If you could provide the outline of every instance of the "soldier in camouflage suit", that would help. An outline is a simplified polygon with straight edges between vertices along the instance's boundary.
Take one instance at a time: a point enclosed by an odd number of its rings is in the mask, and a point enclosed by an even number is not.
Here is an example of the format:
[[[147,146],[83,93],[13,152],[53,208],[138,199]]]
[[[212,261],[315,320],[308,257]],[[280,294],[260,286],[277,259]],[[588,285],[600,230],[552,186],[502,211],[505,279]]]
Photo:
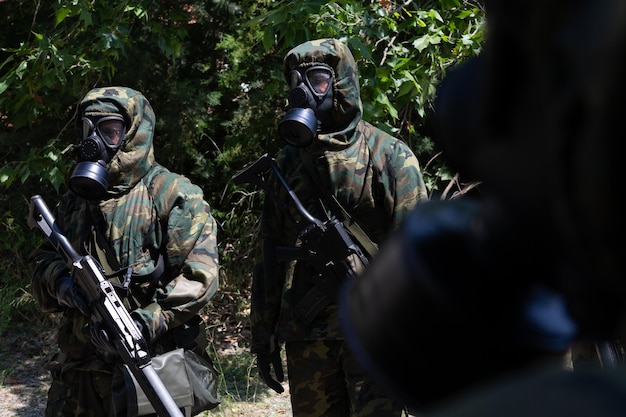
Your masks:
[[[123,86],[92,89],[79,104],[77,126],[88,126],[79,134],[81,142],[89,135],[109,132],[100,121],[115,121],[122,140],[110,149],[112,157],[106,168],[108,175],[108,187],[102,189],[102,197],[94,199],[101,184],[92,181],[93,189],[83,184],[76,167],[69,184],[74,190],[64,194],[56,210],[56,220],[74,248],[97,259],[103,266],[107,275],[117,270],[132,271],[131,283],[126,287],[130,295],[123,299],[154,354],[180,347],[191,348],[202,354],[206,347],[206,333],[199,313],[216,291],[218,283],[218,256],[216,244],[216,225],[201,189],[183,176],[169,171],[154,161],[153,143],[155,115],[149,101],[139,92]],[[71,278],[65,263],[47,241],[33,253],[34,273],[31,284],[33,293],[44,312],[63,312],[58,333],[59,351],[50,362],[52,381],[48,394],[46,417],[74,416],[107,417],[114,415],[111,386],[113,371],[120,359],[113,359],[104,351],[95,348],[91,337],[89,313],[83,297]]]
[[[326,114],[322,104],[310,106],[320,123],[314,139],[301,141],[281,135],[289,144],[276,155],[276,163],[303,205],[315,217],[325,220],[327,212],[320,204],[319,184],[302,163],[307,157],[341,204],[369,235],[373,242],[379,243],[402,222],[405,215],[418,203],[428,198],[417,157],[405,143],[362,120],[362,107],[356,63],[348,47],[336,39],[322,39],[304,43],[289,51],[284,60],[284,72],[291,89],[290,105],[293,110],[298,97],[292,94],[298,85],[315,88],[313,77],[303,82],[310,68],[328,71],[332,105]],[[298,230],[288,220],[288,215],[270,199],[265,200],[262,222],[262,238],[255,266],[251,304],[252,352],[256,355],[261,379],[275,391],[282,392],[283,371],[280,356],[281,345],[285,344],[293,417],[336,416],[401,416],[404,407],[390,398],[367,379],[345,346],[338,319],[336,297],[308,324],[294,314],[295,308],[312,286],[312,275],[306,261],[277,263],[274,250],[275,246],[296,246]],[[277,185],[281,197],[285,197],[284,189]],[[291,206],[291,216],[299,216]]]

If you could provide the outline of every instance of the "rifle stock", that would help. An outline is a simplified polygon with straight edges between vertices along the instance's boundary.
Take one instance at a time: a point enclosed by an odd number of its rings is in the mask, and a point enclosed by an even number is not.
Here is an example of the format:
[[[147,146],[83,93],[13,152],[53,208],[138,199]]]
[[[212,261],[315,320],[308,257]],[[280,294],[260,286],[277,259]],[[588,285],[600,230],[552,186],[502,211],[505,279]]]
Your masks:
[[[89,255],[81,256],[72,246],[67,238],[63,233],[42,197],[34,194],[30,200],[28,224],[31,229],[37,227],[41,229],[58,252],[64,259],[71,272],[72,278],[80,288],[86,297],[92,314],[91,320],[95,323],[101,323],[111,338],[119,354],[143,390],[159,417],[183,417],[182,413],[154,369],[146,342],[112,285],[106,278],[100,265]]]

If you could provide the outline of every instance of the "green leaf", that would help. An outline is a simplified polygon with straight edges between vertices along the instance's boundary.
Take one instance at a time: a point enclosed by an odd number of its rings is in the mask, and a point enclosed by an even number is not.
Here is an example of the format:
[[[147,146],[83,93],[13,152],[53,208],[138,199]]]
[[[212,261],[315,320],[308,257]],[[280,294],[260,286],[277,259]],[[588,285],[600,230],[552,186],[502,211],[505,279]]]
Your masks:
[[[2,184],[7,188],[10,186],[14,179],[15,173],[15,171],[13,167],[9,165],[6,165],[0,168],[0,184]]]
[[[22,79],[26,70],[28,66],[28,65],[27,61],[22,61],[18,66],[15,71],[16,76],[20,79]]]
[[[376,102],[384,105],[390,115],[394,120],[398,118],[398,113],[396,109],[389,100],[386,94],[382,92],[380,92],[376,98]]]
[[[49,180],[55,189],[56,192],[58,193],[65,180],[63,173],[56,167],[54,167],[49,173]]]
[[[265,51],[269,51],[272,47],[274,44],[275,35],[273,30],[270,28],[271,29],[266,29],[264,32],[263,40],[263,44]]]
[[[18,175],[21,183],[24,184],[29,177],[31,172],[30,171],[30,170],[26,164],[24,164],[19,171]]]
[[[426,35],[419,38],[412,43],[413,47],[417,49],[420,53],[421,52],[428,47],[430,43],[429,41],[429,37],[430,36]]]
[[[65,20],[67,16],[71,15],[71,11],[70,9],[65,7],[61,7],[61,8],[57,10],[56,15],[55,27],[58,27],[59,24]]]

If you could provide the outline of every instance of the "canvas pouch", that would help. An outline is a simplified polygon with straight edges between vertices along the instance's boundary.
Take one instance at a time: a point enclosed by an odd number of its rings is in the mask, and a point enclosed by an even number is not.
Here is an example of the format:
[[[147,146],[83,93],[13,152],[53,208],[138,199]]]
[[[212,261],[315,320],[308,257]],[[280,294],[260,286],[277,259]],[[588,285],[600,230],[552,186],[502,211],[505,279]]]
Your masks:
[[[186,417],[192,417],[205,410],[209,410],[218,406],[221,401],[217,389],[218,381],[215,369],[209,358],[204,358],[192,351],[180,348],[152,357],[152,365],[178,407],[183,410]],[[126,417],[155,415],[155,410],[126,364],[122,364],[119,368],[114,380],[114,401],[116,405],[117,415]]]

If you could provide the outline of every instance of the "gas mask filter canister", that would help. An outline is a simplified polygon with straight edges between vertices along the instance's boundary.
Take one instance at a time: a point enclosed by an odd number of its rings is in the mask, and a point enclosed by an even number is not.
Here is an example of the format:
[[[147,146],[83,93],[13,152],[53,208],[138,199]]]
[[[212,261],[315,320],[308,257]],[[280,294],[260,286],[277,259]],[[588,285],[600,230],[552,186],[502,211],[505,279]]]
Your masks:
[[[122,116],[108,116],[95,118],[86,116],[82,118],[82,128],[80,142],[78,146],[78,162],[71,175],[69,181],[70,189],[78,195],[89,200],[97,200],[102,198],[106,195],[109,177],[107,167],[112,158],[122,144],[125,133],[125,125]]]
[[[289,102],[289,108],[280,123],[278,129],[280,137],[291,145],[301,147],[309,145],[315,137],[322,124],[332,113],[333,103],[333,89],[334,75],[332,69],[325,65],[317,65],[312,67],[293,69],[289,75],[289,85],[290,89]]]

